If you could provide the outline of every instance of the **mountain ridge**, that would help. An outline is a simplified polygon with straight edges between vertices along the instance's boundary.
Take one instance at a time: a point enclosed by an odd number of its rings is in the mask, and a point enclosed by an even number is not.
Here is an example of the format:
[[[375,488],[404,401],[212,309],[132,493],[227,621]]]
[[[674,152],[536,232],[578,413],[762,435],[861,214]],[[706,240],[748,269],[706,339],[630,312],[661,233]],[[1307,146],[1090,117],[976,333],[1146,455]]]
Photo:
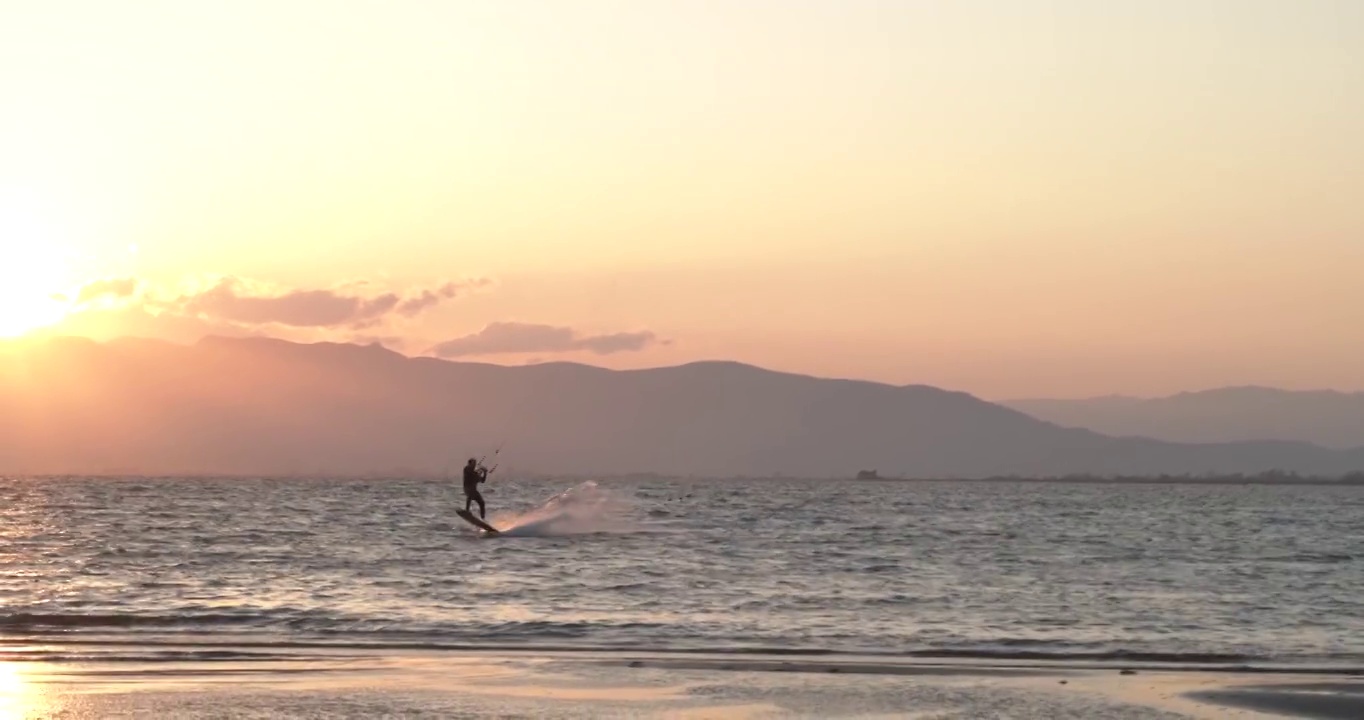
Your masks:
[[[1034,398],[1003,401],[999,403],[1043,420],[1067,427],[1080,427],[1111,435],[1139,435],[1167,441],[1201,443],[1277,439],[1296,440],[1334,449],[1349,449],[1364,445],[1364,393],[1329,389],[1288,390],[1256,385],[1241,385],[1182,392],[1154,398],[1107,396],[1073,399]]]
[[[406,356],[376,344],[298,343],[268,338],[209,337],[189,345],[126,338],[105,343],[77,340],[11,343],[0,350],[0,472],[96,474],[111,467],[151,474],[283,474],[368,475],[405,467],[414,472],[436,472],[506,442],[502,464],[536,473],[734,476],[848,477],[864,466],[902,477],[951,477],[1253,473],[1275,470],[1333,477],[1364,468],[1364,449],[1334,450],[1292,441],[1179,445],[1140,437],[1110,437],[1088,429],[1068,428],[956,390],[789,373],[728,360],[706,360],[655,368],[616,370],[563,361],[516,366]]]

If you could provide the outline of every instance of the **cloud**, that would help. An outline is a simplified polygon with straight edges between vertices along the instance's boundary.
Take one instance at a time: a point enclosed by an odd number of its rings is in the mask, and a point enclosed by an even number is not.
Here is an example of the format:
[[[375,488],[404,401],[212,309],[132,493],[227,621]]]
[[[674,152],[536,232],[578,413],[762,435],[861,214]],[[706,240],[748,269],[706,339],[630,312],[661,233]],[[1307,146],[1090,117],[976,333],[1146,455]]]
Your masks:
[[[464,283],[447,282],[434,290],[422,290],[407,296],[393,292],[364,294],[354,283],[342,289],[292,289],[283,291],[261,287],[234,277],[227,277],[205,290],[177,298],[171,305],[180,313],[243,325],[264,325],[275,324],[298,328],[339,328],[362,329],[374,327],[393,315],[412,317],[456,296],[465,288],[485,284],[486,280]]]
[[[599,355],[638,351],[659,342],[652,331],[628,332],[583,336],[568,327],[509,322],[487,324],[481,331],[441,343],[430,349],[429,353],[445,358],[464,356],[536,353],[558,353],[585,350]]]
[[[191,343],[206,335],[275,337],[298,342],[378,342],[390,348],[403,347],[401,324],[473,289],[492,284],[487,280],[445,282],[424,288],[379,287],[367,281],[356,281],[324,289],[279,287],[235,277],[215,277],[197,286],[183,285],[177,290],[162,289],[136,278],[101,279],[61,294],[61,302],[70,304],[70,313],[50,331],[102,339],[128,335]]]
[[[435,290],[425,290],[413,297],[404,300],[397,306],[397,313],[407,317],[412,317],[438,304],[444,300],[452,299],[464,290],[483,286],[489,283],[485,280],[476,280],[463,285],[451,282],[446,284]]]
[[[94,281],[80,287],[77,293],[75,302],[79,305],[85,305],[97,300],[108,298],[118,300],[126,298],[135,294],[139,286],[137,278],[112,278]]]

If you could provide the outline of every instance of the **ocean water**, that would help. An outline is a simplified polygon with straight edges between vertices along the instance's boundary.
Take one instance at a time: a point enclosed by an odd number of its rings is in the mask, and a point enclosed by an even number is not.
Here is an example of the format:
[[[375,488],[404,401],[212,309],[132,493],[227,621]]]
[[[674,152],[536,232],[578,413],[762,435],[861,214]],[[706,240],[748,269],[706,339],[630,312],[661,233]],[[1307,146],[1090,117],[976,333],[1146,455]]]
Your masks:
[[[138,658],[214,656],[214,647],[345,647],[618,650],[658,653],[842,653],[954,659],[1103,660],[1337,666],[1364,666],[1364,487],[742,480],[521,481],[495,478],[485,486],[492,524],[509,529],[500,537],[483,537],[452,513],[463,504],[457,483],[426,480],[137,479],[13,478],[0,480],[0,652],[58,660],[97,656],[112,644],[136,646]]]

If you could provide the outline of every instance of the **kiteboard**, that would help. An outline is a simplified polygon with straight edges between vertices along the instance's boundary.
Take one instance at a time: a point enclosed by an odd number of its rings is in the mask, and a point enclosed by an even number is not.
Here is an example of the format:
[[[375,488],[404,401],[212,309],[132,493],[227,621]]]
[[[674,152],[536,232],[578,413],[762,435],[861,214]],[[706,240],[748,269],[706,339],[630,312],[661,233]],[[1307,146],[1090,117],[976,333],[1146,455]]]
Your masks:
[[[490,534],[498,534],[499,531],[468,511],[463,509],[457,509],[456,514],[466,521]]]

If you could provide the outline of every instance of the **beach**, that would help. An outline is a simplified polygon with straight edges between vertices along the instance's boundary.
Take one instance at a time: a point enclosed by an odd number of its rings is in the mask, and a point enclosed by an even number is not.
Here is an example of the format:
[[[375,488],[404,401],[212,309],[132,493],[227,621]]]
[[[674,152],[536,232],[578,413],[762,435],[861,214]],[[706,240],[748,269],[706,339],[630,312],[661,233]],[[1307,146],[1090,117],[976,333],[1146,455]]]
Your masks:
[[[1245,672],[1167,668],[1132,669],[1077,665],[939,664],[876,659],[694,656],[686,658],[615,653],[536,653],[404,652],[351,650],[274,655],[267,661],[242,659],[223,647],[217,659],[149,662],[94,660],[75,662],[9,661],[0,666],[0,719],[126,717],[215,718],[314,717],[361,718],[734,718],[1115,718],[1359,718],[1364,711],[1364,684],[1357,675],[1323,672]],[[135,649],[105,648],[115,655]]]

